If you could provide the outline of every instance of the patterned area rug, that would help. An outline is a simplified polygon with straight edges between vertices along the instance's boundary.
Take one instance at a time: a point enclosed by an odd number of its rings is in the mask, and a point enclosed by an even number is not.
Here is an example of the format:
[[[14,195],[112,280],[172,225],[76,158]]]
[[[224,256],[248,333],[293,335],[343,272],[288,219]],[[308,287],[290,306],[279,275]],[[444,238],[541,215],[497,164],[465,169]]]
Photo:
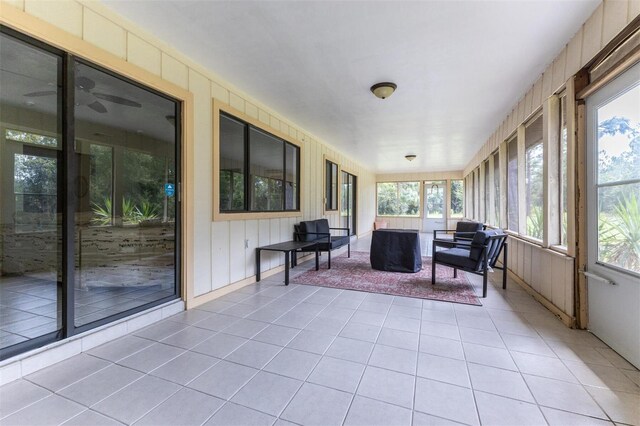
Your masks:
[[[345,254],[332,259],[332,267],[329,271],[324,263],[318,272],[313,268],[291,279],[291,283],[328,287],[419,298],[474,305],[482,305],[463,271],[458,271],[458,278],[453,279],[453,269],[439,265],[436,270],[437,278],[437,285],[431,285],[431,257],[422,257],[423,269],[416,273],[398,273],[375,270],[371,268],[368,252],[352,252],[350,259]]]

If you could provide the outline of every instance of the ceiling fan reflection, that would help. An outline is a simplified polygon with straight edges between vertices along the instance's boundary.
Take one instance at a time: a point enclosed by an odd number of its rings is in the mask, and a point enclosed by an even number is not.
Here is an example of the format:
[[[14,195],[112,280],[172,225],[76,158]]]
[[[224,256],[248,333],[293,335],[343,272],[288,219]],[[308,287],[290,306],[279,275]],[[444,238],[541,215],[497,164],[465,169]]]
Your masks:
[[[95,82],[90,78],[82,76],[78,76],[75,80],[75,88],[77,89],[75,93],[75,106],[86,106],[99,113],[106,113],[108,111],[104,104],[100,102],[102,100],[130,107],[141,108],[141,104],[132,100],[117,96],[98,92],[91,92],[95,87]],[[37,97],[54,95],[58,94],[56,90],[45,90],[43,91],[38,91],[25,94],[22,96],[29,97]]]

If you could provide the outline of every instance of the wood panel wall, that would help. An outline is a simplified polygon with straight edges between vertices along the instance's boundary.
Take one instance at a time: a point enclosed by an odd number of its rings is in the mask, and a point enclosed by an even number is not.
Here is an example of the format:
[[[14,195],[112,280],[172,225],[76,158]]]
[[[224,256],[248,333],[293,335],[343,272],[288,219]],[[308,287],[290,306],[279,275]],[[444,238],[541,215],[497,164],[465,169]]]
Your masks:
[[[549,98],[565,89],[567,94],[567,102],[569,145],[570,152],[575,152],[575,118],[573,76],[612,40],[620,31],[640,14],[640,0],[604,0],[548,66],[544,72],[513,107],[511,111],[483,144],[463,171],[463,176],[471,176],[472,172],[509,138],[545,104],[549,103]],[[510,237],[509,269],[526,288],[533,291],[535,296],[551,303],[550,308],[566,314],[565,323],[570,324],[576,316],[575,309],[574,278],[576,274],[575,267],[576,224],[574,218],[575,207],[573,194],[577,191],[574,175],[569,175],[569,215],[568,232],[569,246],[566,254],[557,252],[515,237]],[[568,169],[576,171],[575,159],[571,156]],[[578,322],[578,326],[584,326],[584,320]],[[501,149],[501,157],[507,152]]]

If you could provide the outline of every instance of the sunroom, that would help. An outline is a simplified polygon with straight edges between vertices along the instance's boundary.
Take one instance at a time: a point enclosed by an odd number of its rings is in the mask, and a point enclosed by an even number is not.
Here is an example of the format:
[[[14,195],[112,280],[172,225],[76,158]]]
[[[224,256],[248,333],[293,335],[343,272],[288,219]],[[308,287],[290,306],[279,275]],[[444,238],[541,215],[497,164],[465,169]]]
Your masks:
[[[640,3],[634,0],[543,2],[189,2],[0,0],[0,424],[536,424],[640,424],[640,48]],[[461,222],[478,223],[480,235],[505,235],[484,298],[482,277],[438,265],[431,276],[438,230],[452,230]],[[393,235],[416,250],[418,269],[407,274],[372,269],[376,235]],[[325,219],[333,236],[347,236],[350,244],[321,251],[315,268],[314,245],[299,233],[299,223]],[[290,243],[288,251],[266,251]],[[502,287],[502,266],[509,284]]]

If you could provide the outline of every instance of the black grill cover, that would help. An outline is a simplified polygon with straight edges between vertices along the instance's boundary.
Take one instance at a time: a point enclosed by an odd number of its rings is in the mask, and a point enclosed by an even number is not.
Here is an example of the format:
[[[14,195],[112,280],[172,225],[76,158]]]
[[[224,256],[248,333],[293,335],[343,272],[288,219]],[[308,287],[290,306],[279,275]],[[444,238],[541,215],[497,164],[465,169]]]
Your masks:
[[[414,273],[422,270],[422,263],[419,233],[414,230],[381,229],[373,231],[370,253],[370,260],[372,268],[378,270],[394,272],[403,272]]]

